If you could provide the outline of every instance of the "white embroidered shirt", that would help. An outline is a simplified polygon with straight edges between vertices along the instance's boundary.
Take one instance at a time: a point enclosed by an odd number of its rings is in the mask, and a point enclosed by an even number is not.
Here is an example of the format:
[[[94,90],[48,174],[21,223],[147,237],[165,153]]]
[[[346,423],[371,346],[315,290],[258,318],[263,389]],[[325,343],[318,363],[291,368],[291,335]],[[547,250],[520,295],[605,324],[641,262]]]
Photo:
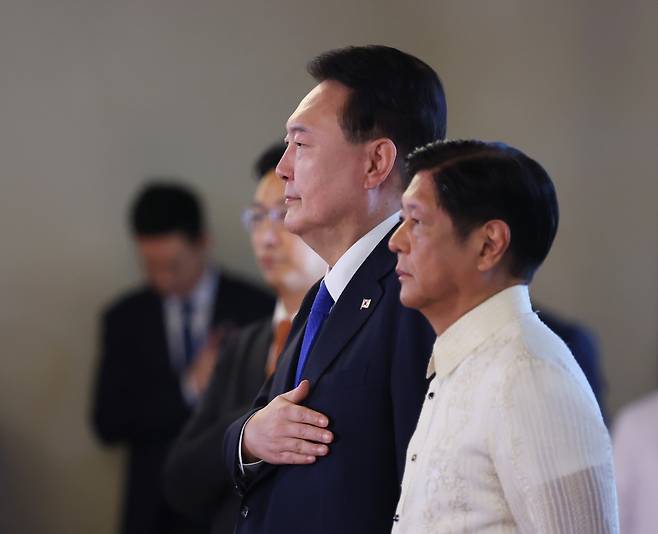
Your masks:
[[[532,313],[527,287],[519,285],[501,291],[463,316],[437,338],[428,367],[428,377],[433,375],[416,430],[409,444],[401,495],[393,525],[393,534],[466,533],[492,534],[525,533],[532,534],[555,533],[602,534],[619,532],[610,441],[594,396],[582,372],[564,343]]]

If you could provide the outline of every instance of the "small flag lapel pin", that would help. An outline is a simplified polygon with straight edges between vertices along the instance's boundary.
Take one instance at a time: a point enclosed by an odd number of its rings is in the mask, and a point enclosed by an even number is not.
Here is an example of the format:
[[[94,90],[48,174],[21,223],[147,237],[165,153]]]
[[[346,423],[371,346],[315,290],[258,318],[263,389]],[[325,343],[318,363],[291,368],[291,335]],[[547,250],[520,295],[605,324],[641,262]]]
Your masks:
[[[369,308],[371,301],[371,299],[363,299],[361,305],[360,310]]]

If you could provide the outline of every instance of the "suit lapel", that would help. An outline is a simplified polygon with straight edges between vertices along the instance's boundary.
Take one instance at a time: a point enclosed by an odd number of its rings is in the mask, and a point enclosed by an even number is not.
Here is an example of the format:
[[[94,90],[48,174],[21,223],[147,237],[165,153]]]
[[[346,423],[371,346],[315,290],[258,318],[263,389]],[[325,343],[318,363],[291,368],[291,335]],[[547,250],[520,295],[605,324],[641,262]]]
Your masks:
[[[388,251],[388,241],[395,227],[376,247],[357,271],[341,295],[322,328],[310,354],[302,378],[310,379],[312,386],[316,382],[336,358],[342,349],[367,321],[374,311],[384,294],[380,280],[395,267],[396,257]],[[279,359],[270,390],[269,399],[292,389],[298,358],[309,313],[320,285],[320,280],[308,292],[293,323],[287,345]],[[278,466],[265,463],[249,486],[252,487],[276,471]],[[364,299],[371,299],[366,307],[363,302]]]
[[[146,329],[145,336],[145,342],[148,347],[143,353],[157,355],[158,363],[163,365],[162,369],[175,373],[174,358],[172,354],[167,332],[165,313],[162,297],[149,288],[147,303],[148,310],[144,312],[143,316],[148,322],[150,327]],[[160,355],[166,355],[165,359]]]
[[[339,298],[318,335],[303,372],[302,378],[310,379],[312,386],[329,367],[354,335],[358,332],[371,316],[379,303],[384,293],[380,280],[394,268],[396,260],[388,249],[389,233],[376,247],[357,271]]]
[[[213,327],[219,325],[230,313],[228,306],[228,299],[224,298],[222,294],[226,284],[230,283],[221,272],[217,275],[217,279],[215,291],[213,298],[212,313],[210,326]]]

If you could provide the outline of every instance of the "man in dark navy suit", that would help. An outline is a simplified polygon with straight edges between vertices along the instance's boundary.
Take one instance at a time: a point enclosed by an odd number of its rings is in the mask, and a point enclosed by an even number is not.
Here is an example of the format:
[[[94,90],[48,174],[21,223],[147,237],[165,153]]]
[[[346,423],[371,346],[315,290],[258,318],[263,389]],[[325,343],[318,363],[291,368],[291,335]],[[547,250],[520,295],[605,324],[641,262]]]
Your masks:
[[[294,322],[288,342],[273,376],[262,389],[252,409],[228,428],[224,445],[226,462],[243,497],[237,533],[389,533],[399,492],[407,444],[416,424],[426,387],[425,374],[434,336],[424,317],[400,304],[394,257],[386,243],[398,222],[404,157],[415,147],[445,136],[445,98],[438,75],[421,60],[390,47],[370,46],[332,50],[310,62],[309,71],[318,84],[304,98],[287,122],[287,149],[276,171],[286,183],[286,228],[302,237],[330,266],[325,278],[309,291]]]
[[[93,410],[93,427],[101,440],[109,444],[121,444],[127,447],[128,459],[121,534],[156,534],[196,532],[198,528],[173,512],[163,498],[162,471],[168,450],[209,381],[215,362],[219,337],[217,330],[232,325],[240,326],[271,314],[274,302],[268,293],[219,269],[210,262],[209,241],[199,200],[187,187],[169,182],[151,183],[141,191],[132,208],[131,221],[136,247],[146,275],[147,284],[118,298],[103,315],[101,357],[98,371]]]

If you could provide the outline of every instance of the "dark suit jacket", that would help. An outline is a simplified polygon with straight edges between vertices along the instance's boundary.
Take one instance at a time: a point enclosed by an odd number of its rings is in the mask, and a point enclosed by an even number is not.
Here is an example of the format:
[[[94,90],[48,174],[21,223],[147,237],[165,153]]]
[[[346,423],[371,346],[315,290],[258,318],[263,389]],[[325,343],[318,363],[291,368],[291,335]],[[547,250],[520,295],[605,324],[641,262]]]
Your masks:
[[[235,492],[230,474],[224,464],[222,454],[224,433],[229,424],[248,410],[265,379],[265,367],[273,335],[271,317],[246,327],[226,342],[222,350],[209,387],[200,406],[172,447],[165,469],[165,493],[172,506],[183,514],[197,520],[212,521],[212,534],[232,534],[237,521],[240,499]]]
[[[400,488],[408,442],[415,428],[427,386],[426,371],[435,335],[429,324],[418,312],[403,307],[399,301],[400,286],[395,271],[396,257],[387,248],[389,235],[382,240],[356,273],[335,305],[318,335],[302,375],[310,380],[312,391],[304,404],[327,415],[335,438],[326,457],[318,458],[314,464],[297,466],[261,464],[255,476],[245,480],[239,475],[238,446],[241,429],[249,416],[276,396],[292,388],[305,323],[319,284],[310,290],[294,322],[287,348],[282,353],[275,374],[263,387],[252,409],[230,426],[225,436],[225,460],[243,497],[237,533],[291,534],[309,532],[316,534],[389,533]],[[363,299],[371,299],[366,308]]]
[[[162,470],[168,449],[189,415],[189,408],[182,396],[179,376],[172,366],[166,338],[162,301],[154,291],[146,287],[122,297],[105,312],[102,322],[102,349],[95,390],[93,412],[93,426],[99,438],[106,443],[122,443],[128,447],[128,459],[121,532],[125,534],[147,534],[185,531],[178,518],[165,503],[162,494]],[[274,299],[262,290],[223,273],[219,280],[212,325],[227,322],[242,325],[272,313]]]

